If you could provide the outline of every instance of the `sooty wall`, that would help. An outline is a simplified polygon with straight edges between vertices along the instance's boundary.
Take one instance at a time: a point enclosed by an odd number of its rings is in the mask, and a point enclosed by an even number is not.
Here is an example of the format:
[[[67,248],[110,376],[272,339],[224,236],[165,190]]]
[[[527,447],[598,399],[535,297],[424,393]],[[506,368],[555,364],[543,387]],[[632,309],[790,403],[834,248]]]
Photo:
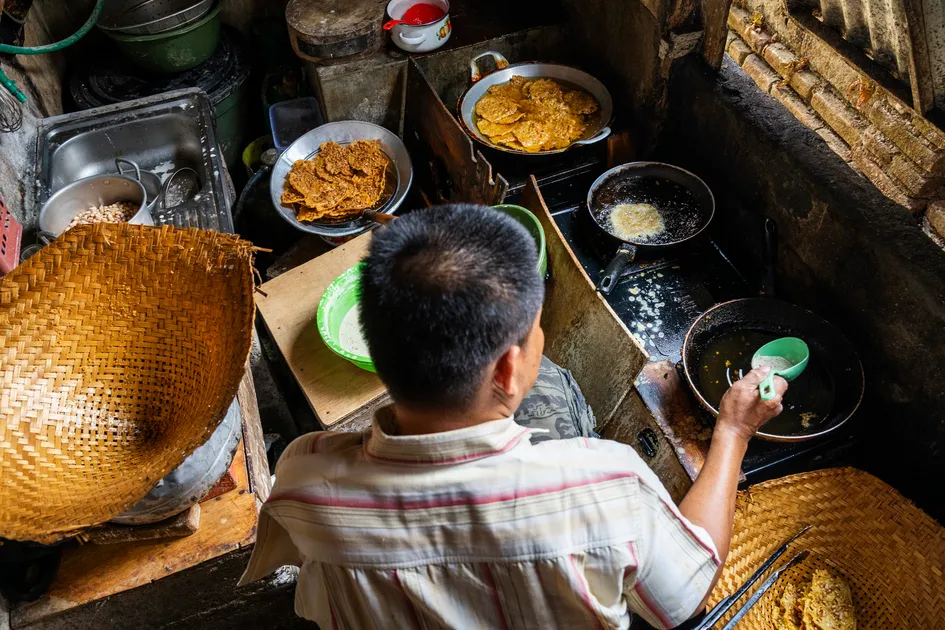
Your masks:
[[[918,221],[879,192],[824,145],[823,140],[791,116],[778,102],[760,90],[728,57],[717,75],[696,59],[684,60],[671,80],[668,119],[657,155],[687,168],[704,177],[716,195],[718,207],[714,229],[716,238],[750,279],[761,267],[762,226],[765,215],[777,223],[780,236],[777,284],[780,297],[814,310],[838,325],[859,348],[867,375],[867,395],[857,417],[859,465],[895,486],[940,521],[945,521],[945,486],[938,482],[945,472],[945,252],[922,233]]]

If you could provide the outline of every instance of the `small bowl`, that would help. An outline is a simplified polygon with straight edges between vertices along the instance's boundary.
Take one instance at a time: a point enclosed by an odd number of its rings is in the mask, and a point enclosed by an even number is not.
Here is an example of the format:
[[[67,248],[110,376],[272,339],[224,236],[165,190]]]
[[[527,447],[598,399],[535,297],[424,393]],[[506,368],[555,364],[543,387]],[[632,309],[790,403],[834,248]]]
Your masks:
[[[546,237],[542,225],[536,216],[528,210],[520,206],[507,204],[493,206],[493,208],[506,214],[517,221],[524,226],[535,239],[538,250],[539,257],[538,262],[538,269],[540,274],[544,279],[547,269]]]
[[[138,205],[138,212],[127,222],[135,224],[155,225],[147,205],[147,193],[143,185],[134,178],[121,175],[106,174],[93,176],[76,181],[60,189],[49,198],[42,207],[39,216],[39,230],[59,237],[67,228],[77,214],[92,207],[107,205],[120,202],[129,202]]]
[[[372,372],[376,371],[373,363],[370,357],[356,354],[344,349],[340,343],[340,327],[343,320],[352,308],[358,308],[360,288],[360,278],[363,262],[345,271],[330,284],[325,291],[319,303],[316,316],[318,331],[325,344],[336,354],[362,369]]]

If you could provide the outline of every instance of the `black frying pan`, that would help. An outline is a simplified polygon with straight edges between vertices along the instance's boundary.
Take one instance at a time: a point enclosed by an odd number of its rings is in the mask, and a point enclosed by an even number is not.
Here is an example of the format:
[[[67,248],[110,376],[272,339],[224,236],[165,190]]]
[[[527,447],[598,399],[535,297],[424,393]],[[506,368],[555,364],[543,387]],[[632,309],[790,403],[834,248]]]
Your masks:
[[[763,427],[758,436],[772,441],[797,442],[813,439],[840,429],[859,407],[864,393],[865,383],[862,365],[852,344],[833,326],[818,316],[797,306],[771,298],[745,298],[716,305],[699,317],[687,333],[682,350],[682,360],[686,379],[702,405],[716,416],[722,395],[740,375],[749,372],[753,352],[764,343],[778,337],[795,336],[804,340],[810,348],[811,358],[806,371],[791,383],[784,400],[784,412]]]
[[[604,294],[609,294],[626,268],[635,260],[638,251],[655,250],[681,244],[699,235],[709,224],[714,214],[715,202],[710,189],[700,178],[681,168],[659,162],[634,162],[612,168],[598,177],[588,192],[587,207],[594,222],[607,233],[622,242],[614,258],[605,270],[598,284],[598,290]],[[615,233],[610,221],[610,212],[616,205],[625,203],[647,203],[656,206],[665,227],[663,231],[645,241],[634,242],[623,239]]]

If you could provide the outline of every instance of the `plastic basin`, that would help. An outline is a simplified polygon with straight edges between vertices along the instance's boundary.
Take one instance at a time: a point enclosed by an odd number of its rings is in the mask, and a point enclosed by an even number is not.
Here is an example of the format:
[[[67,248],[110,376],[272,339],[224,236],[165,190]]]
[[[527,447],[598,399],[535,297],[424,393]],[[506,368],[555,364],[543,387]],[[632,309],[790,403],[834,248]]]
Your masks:
[[[358,355],[343,348],[340,343],[340,329],[342,321],[352,308],[357,308],[359,299],[360,287],[360,277],[363,263],[359,264],[345,271],[328,286],[319,303],[316,316],[319,334],[326,345],[336,354],[352,363],[358,367],[371,372],[375,372],[374,364],[369,356]]]

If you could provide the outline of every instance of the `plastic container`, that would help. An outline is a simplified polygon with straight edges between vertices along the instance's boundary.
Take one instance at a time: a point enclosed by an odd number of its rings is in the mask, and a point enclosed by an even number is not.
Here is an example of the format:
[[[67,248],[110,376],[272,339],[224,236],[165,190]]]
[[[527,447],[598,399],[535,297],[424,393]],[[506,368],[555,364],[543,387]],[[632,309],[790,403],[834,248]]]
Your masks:
[[[546,238],[540,222],[534,214],[525,208],[515,205],[507,204],[493,206],[493,208],[506,214],[520,223],[528,230],[535,240],[538,251],[538,271],[543,278],[545,277],[547,270]]]
[[[318,100],[312,96],[274,103],[269,109],[269,113],[274,145],[280,152],[286,149],[296,140],[309,131],[324,123]]]
[[[316,317],[319,334],[326,345],[336,354],[360,368],[375,373],[374,365],[370,357],[349,352],[340,343],[340,330],[342,322],[352,308],[358,308],[358,301],[361,269],[364,263],[359,264],[347,270],[332,282],[323,294],[318,307]]]

